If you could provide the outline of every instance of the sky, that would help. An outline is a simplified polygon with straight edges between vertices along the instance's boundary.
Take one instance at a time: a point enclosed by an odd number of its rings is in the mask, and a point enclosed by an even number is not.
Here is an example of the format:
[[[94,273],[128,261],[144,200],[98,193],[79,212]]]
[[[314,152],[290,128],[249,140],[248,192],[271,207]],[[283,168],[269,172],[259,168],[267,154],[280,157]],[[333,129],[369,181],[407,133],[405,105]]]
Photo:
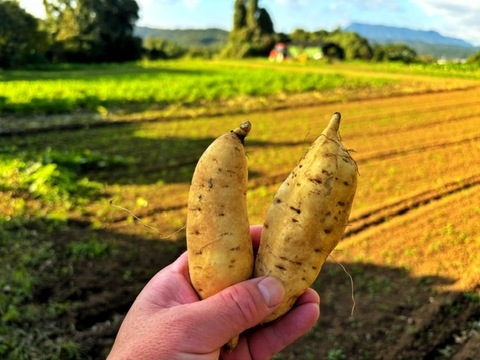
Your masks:
[[[385,25],[422,30],[434,30],[445,36],[462,39],[476,46],[480,46],[480,22],[478,18],[480,11],[480,1],[474,0],[259,0],[259,6],[265,8],[271,16],[276,32],[289,33],[298,28],[310,31],[325,29],[331,31],[338,27],[343,28],[353,22],[377,25]],[[138,25],[165,29],[216,28],[230,30],[232,26],[234,0],[136,0],[140,8]],[[42,0],[20,0],[21,7],[38,17],[44,17]]]

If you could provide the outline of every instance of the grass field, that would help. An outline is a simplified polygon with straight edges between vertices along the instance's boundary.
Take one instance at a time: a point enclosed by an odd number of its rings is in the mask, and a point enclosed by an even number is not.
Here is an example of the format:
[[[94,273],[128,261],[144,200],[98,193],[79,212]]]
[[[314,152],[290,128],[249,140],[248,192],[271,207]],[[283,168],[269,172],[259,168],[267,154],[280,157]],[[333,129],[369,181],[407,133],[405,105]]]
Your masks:
[[[52,69],[33,72],[0,73],[0,134],[0,193],[2,212],[0,220],[0,357],[8,359],[73,359],[102,357],[108,350],[123,315],[147,279],[185,250],[186,201],[192,172],[199,156],[214,138],[248,119],[254,127],[246,142],[250,175],[248,200],[251,223],[261,223],[275,191],[336,110],[343,114],[341,135],[346,146],[354,150],[360,173],[357,195],[345,236],[314,285],[322,297],[322,319],[309,334],[277,356],[278,359],[473,359],[480,350],[480,126],[480,69],[361,64],[272,64],[262,61],[236,62],[180,62]],[[342,263],[354,278],[356,307],[353,317],[350,280],[335,261]],[[126,208],[142,219],[143,225],[118,206]]]
[[[0,111],[6,114],[26,115],[34,113],[65,113],[81,110],[95,111],[102,107],[116,108],[129,106],[139,109],[165,106],[179,103],[192,106],[205,102],[230,99],[241,96],[261,96],[273,94],[286,94],[317,90],[321,91],[344,87],[357,88],[382,86],[386,81],[379,79],[374,81],[361,78],[347,78],[340,74],[325,74],[313,72],[294,73],[280,69],[246,67],[233,63],[223,66],[214,63],[190,61],[186,62],[157,62],[132,65],[121,65],[106,67],[94,67],[88,66],[57,71],[36,71],[33,76],[23,71],[6,73],[0,83],[0,92],[2,96]]]

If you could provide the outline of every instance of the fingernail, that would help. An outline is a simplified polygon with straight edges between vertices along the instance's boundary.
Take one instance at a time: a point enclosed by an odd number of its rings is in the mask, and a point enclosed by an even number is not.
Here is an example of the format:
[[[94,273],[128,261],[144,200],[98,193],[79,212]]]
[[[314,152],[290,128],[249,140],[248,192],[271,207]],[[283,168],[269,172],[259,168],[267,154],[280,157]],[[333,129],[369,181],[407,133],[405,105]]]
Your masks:
[[[284,294],[284,288],[282,283],[276,279],[272,277],[266,277],[257,284],[259,290],[267,306],[272,307],[277,305],[283,300]]]

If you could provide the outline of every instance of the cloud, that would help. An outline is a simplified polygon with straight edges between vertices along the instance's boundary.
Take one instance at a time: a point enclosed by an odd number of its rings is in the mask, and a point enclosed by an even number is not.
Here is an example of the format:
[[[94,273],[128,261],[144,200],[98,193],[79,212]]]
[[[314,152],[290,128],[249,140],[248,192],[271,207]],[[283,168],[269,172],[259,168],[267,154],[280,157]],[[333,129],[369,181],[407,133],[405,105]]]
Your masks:
[[[480,43],[480,24],[478,21],[478,15],[480,12],[480,2],[469,0],[413,0],[413,2],[429,16],[433,16],[438,18],[438,23],[443,25],[434,29],[446,35],[464,39],[473,42],[478,46]]]
[[[201,0],[183,0],[183,2],[186,8],[190,10],[192,10],[196,8],[199,5],[200,1]]]
[[[307,0],[273,0],[274,3],[284,6],[292,7],[299,6],[303,6],[308,4],[310,2]],[[262,4],[259,5],[262,6]]]

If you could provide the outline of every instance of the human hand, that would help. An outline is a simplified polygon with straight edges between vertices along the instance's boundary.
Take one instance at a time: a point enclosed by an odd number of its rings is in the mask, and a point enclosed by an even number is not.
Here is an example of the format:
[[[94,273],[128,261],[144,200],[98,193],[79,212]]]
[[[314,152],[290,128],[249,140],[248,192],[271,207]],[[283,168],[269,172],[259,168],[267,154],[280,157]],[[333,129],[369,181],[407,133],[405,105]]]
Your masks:
[[[307,332],[316,322],[319,316],[319,295],[312,289],[308,289],[297,301],[293,308],[279,320],[263,325],[259,325],[264,318],[273,312],[283,299],[284,291],[282,284],[273,277],[254,278],[234,285],[215,295],[201,301],[192,287],[189,279],[187,253],[184,253],[173,263],[163,269],[152,278],[138,296],[123,321],[108,359],[153,359],[268,359]],[[234,351],[228,352],[222,349],[223,345],[241,332],[239,343]],[[251,234],[254,248],[258,247],[262,226],[251,226]]]

